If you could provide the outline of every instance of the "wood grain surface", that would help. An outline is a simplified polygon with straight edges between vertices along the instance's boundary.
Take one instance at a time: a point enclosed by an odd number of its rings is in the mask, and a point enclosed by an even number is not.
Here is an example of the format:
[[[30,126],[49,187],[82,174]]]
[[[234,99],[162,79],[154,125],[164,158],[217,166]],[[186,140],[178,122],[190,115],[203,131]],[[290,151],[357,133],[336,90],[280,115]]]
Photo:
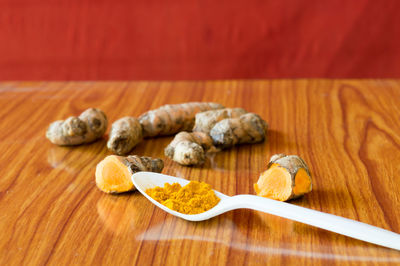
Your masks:
[[[163,173],[209,183],[217,190],[230,195],[254,193],[253,186],[270,156],[276,153],[298,154],[307,161],[313,174],[314,190],[304,197],[290,203],[357,220],[400,233],[400,80],[258,80],[250,81],[144,82],[0,82],[0,265],[74,265],[78,264],[107,265],[244,265],[280,265],[353,265],[400,264],[400,252],[370,244],[295,222],[249,210],[236,210],[204,222],[188,222],[169,215],[153,205],[137,192],[109,196],[97,189],[94,180],[95,165],[109,153],[105,145],[107,136],[94,143],[78,147],[59,147],[50,143],[44,136],[49,122],[77,114],[89,107],[98,107],[105,111],[110,122],[127,115],[135,116],[164,104],[192,101],[216,101],[230,107],[242,107],[261,115],[270,125],[268,140],[261,144],[244,145],[209,156],[204,167],[182,167],[163,156],[163,149],[173,137],[147,139],[133,150],[132,154],[160,157],[166,161]]]

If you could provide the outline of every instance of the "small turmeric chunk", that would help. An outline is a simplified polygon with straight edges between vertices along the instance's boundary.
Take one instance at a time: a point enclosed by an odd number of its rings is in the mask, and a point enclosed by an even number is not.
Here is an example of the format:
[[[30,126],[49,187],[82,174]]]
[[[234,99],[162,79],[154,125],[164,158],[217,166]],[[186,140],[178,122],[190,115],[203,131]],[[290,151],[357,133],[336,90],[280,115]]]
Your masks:
[[[140,171],[161,172],[164,166],[162,159],[155,159],[148,157],[140,157],[135,155],[131,155],[126,157],[114,155],[110,155],[97,164],[95,175],[97,187],[104,192],[109,193],[120,193],[130,191],[135,189],[131,179],[132,174]]]
[[[265,139],[268,128],[268,124],[258,115],[254,113],[247,113],[240,116],[240,117],[224,119],[215,124],[215,126],[211,129],[210,134],[211,137],[215,146],[223,148],[228,148],[233,146],[237,144],[248,143],[255,143],[263,141]]]
[[[272,156],[265,172],[261,173],[258,181],[254,186],[257,195],[281,201],[285,201],[297,198],[311,191],[312,189],[312,181],[309,169],[305,162],[298,155],[292,155],[278,154],[273,156]]]
[[[133,117],[124,117],[119,119],[112,124],[108,142],[107,143],[107,148],[113,152],[119,155],[123,155],[128,153],[139,143],[143,140],[142,128],[140,124],[138,119]]]
[[[216,150],[209,135],[202,132],[191,132],[191,133],[183,131],[177,134],[173,140],[165,149],[165,155],[181,165],[199,165],[204,163],[205,159],[205,153],[211,149]]]
[[[93,108],[89,108],[80,114],[79,117],[73,116],[69,117],[65,120],[58,120],[50,124],[48,128],[46,133],[46,137],[53,143],[58,145],[69,146],[78,145],[86,143],[90,143],[102,137],[107,129],[107,118],[105,114],[99,109]]]
[[[146,190],[146,193],[158,202],[171,209],[178,212],[186,214],[198,214],[206,211],[212,208],[218,204],[220,200],[215,194],[210,185],[203,182],[192,181],[183,187],[178,183],[169,184],[165,182],[164,187],[157,187]]]

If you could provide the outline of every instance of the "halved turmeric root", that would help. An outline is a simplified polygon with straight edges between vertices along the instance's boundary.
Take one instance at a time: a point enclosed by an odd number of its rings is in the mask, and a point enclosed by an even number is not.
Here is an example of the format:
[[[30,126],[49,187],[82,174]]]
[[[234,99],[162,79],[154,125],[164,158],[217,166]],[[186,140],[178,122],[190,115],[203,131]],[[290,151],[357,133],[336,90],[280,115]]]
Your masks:
[[[161,172],[164,166],[162,159],[155,159],[148,157],[140,157],[135,155],[131,155],[126,157],[114,155],[109,155],[97,165],[95,174],[97,187],[104,192],[109,193],[120,193],[130,191],[135,189],[131,179],[132,174],[141,171]]]
[[[309,169],[305,162],[298,155],[292,155],[279,154],[272,156],[265,172],[261,173],[260,177],[256,184],[254,184],[254,188],[258,196],[265,197],[281,201],[285,201],[299,197],[311,191],[312,189],[312,181]]]

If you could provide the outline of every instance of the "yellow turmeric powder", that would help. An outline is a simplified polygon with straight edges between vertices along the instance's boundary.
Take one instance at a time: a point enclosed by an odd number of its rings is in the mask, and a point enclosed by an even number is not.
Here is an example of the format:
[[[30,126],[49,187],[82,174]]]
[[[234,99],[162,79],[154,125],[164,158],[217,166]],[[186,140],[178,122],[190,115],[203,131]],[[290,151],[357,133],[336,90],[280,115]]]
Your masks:
[[[178,183],[169,184],[165,183],[164,187],[156,187],[151,189],[147,189],[146,192],[147,194],[160,203],[171,209],[181,213],[188,214],[196,214],[204,212],[212,208],[217,205],[220,200],[215,194],[210,185],[203,182],[192,181],[183,187]]]

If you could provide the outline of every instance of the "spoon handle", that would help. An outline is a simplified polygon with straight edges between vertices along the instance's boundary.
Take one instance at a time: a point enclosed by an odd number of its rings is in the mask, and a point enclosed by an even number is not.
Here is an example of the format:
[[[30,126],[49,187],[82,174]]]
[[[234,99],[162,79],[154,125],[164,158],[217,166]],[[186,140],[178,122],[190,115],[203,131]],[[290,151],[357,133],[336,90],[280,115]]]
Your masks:
[[[238,195],[230,198],[230,203],[237,208],[248,208],[275,215],[317,227],[337,233],[357,239],[390,248],[400,250],[400,234],[395,233],[384,229],[360,222],[342,217],[302,207],[296,205],[269,199],[253,195]]]

